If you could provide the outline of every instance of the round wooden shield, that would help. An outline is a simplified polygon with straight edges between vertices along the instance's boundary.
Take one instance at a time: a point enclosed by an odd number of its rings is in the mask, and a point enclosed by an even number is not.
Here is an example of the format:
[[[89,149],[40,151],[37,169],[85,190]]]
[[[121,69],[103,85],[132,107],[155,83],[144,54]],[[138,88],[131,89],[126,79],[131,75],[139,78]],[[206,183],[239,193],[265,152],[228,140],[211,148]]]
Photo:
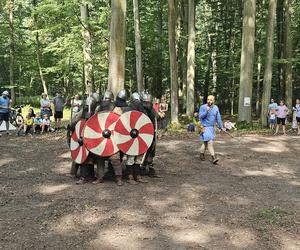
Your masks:
[[[125,154],[135,156],[140,155],[146,152],[151,145],[154,137],[154,128],[152,123],[150,119],[144,114],[140,112],[136,111],[130,111],[122,114],[116,124],[115,129],[114,138],[117,145],[120,151],[124,152]]]
[[[105,157],[110,156],[118,152],[119,150],[113,138],[114,130],[116,123],[120,116],[112,112],[101,112],[92,116],[86,123],[83,133],[84,141],[89,151],[99,156]]]
[[[76,163],[81,164],[85,161],[89,153],[89,152],[84,143],[83,144],[83,139],[82,134],[84,126],[86,122],[84,119],[80,119],[82,120],[78,121],[73,132],[71,136],[70,147],[71,153],[71,157]]]

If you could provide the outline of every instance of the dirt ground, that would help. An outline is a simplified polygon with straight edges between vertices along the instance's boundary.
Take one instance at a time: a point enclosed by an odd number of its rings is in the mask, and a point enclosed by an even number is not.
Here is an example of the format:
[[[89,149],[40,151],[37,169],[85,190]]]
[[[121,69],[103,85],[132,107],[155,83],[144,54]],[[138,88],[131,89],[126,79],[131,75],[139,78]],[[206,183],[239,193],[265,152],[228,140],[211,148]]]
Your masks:
[[[159,143],[155,160],[156,168],[162,178],[148,179],[150,183],[133,186],[126,184],[119,188],[112,180],[99,185],[87,184],[78,186],[73,179],[66,177],[71,164],[64,134],[50,134],[31,138],[27,137],[1,136],[0,141],[0,249],[171,249],[300,249],[300,181],[299,177],[300,159],[300,136],[281,136],[273,137],[250,135],[234,139],[224,135],[219,135],[216,142],[216,150],[220,158],[220,163],[217,167],[207,161],[199,162],[199,142],[196,134],[185,134],[162,137]]]

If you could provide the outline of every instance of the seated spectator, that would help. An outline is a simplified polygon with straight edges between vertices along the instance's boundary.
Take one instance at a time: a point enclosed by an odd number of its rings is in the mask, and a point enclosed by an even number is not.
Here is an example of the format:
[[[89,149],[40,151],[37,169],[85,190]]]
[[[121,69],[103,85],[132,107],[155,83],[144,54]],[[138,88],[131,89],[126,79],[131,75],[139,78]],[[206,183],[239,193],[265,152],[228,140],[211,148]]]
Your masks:
[[[44,114],[41,126],[41,134],[45,131],[49,132],[50,130],[50,122],[48,114]]]
[[[28,115],[30,115],[30,117],[34,118],[36,116],[34,112],[34,109],[33,108],[29,108],[28,111]]]
[[[33,126],[33,131],[35,134],[37,130],[41,131],[42,129],[41,127],[43,120],[41,117],[39,112],[37,113],[36,114],[36,115],[34,119]]]
[[[229,120],[226,120],[224,123],[224,129],[225,127],[226,131],[229,131],[233,129],[235,130],[238,128],[235,127],[235,123],[233,123]]]
[[[22,129],[23,129],[24,133],[24,135],[28,134],[30,130],[33,126],[33,116],[32,118],[29,112],[26,116],[24,121],[23,124],[20,125],[17,131],[17,135],[19,136]]]

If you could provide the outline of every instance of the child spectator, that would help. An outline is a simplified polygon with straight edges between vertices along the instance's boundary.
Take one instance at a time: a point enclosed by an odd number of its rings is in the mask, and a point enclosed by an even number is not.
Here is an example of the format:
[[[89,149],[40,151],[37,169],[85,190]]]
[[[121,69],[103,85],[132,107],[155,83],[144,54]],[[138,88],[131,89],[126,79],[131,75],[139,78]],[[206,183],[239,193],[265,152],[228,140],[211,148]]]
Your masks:
[[[269,115],[269,125],[270,129],[274,130],[276,122],[276,111],[275,109],[271,109],[269,113],[270,117]]]
[[[42,126],[43,119],[41,117],[39,112],[37,113],[36,114],[36,115],[34,119],[33,128],[33,132],[36,133],[36,129],[37,130],[41,131],[42,130],[41,126]]]
[[[277,135],[279,130],[279,125],[282,124],[283,134],[286,135],[285,125],[286,121],[286,118],[289,111],[286,105],[285,105],[283,100],[281,100],[279,105],[276,110],[277,112],[277,122],[276,131],[274,135]]]
[[[23,124],[20,125],[18,129],[17,134],[19,136],[22,129],[23,129],[24,133],[24,135],[28,134],[30,130],[33,126],[33,118],[29,112],[26,116],[24,121]]]
[[[293,107],[294,112],[295,114],[297,126],[298,132],[297,134],[299,135],[300,133],[300,100],[298,99],[296,99],[296,103],[295,107]]]
[[[292,132],[298,132],[298,126],[297,122],[296,111],[294,111],[293,114],[292,124],[291,129]]]
[[[233,129],[235,130],[238,128],[235,127],[235,123],[233,123],[229,120],[226,120],[224,123],[224,129],[225,127],[226,131],[229,131]]]
[[[50,122],[48,114],[44,114],[41,126],[41,134],[45,131],[49,132],[50,130]]]

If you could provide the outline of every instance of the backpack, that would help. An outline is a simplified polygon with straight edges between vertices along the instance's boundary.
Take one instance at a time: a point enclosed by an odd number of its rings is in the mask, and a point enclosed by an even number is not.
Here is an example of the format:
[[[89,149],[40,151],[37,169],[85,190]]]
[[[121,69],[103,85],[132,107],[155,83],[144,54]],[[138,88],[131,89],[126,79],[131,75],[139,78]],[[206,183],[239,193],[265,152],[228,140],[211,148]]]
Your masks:
[[[189,123],[191,124],[188,124],[187,129],[188,132],[195,132],[195,125],[193,123]]]

